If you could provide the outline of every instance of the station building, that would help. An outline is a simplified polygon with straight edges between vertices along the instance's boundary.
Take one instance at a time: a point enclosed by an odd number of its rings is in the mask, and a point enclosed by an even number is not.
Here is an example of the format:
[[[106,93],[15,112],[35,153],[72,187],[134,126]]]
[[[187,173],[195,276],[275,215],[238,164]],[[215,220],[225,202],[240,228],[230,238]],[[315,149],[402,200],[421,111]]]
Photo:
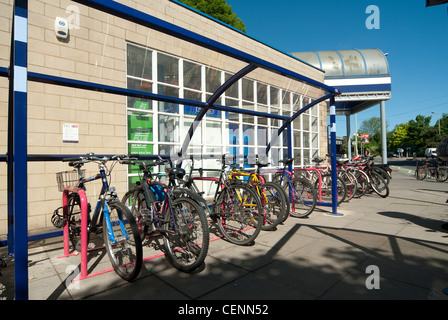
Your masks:
[[[109,86],[204,102],[228,79],[244,67],[247,63],[167,34],[86,6],[80,1],[56,0],[28,0],[27,59],[28,77],[27,98],[27,155],[81,155],[91,152],[104,155],[117,154],[174,155],[179,152],[200,108],[176,103],[116,95],[96,90],[64,86],[30,79],[30,74],[40,74]],[[294,56],[276,49],[197,11],[171,0],[121,0],[116,2],[154,17],[310,78],[323,84],[325,75],[323,70]],[[282,120],[211,109],[200,123],[188,146],[188,153],[196,155],[217,154],[253,155],[262,154],[282,124]],[[219,97],[218,105],[289,117],[306,105],[324,95],[323,89],[265,70],[257,69],[246,75]],[[30,233],[53,227],[50,218],[54,210],[61,206],[61,193],[58,189],[55,176],[57,172],[70,169],[66,163],[59,161],[28,161],[28,229]],[[327,102],[322,102],[303,113],[291,124],[292,134],[291,149],[297,165],[303,165],[313,156],[324,156],[327,152]],[[0,68],[5,71],[10,67],[13,0],[0,3]],[[0,154],[6,155],[8,150],[8,111],[9,79],[0,76]],[[5,239],[8,232],[7,209],[7,165],[4,160],[0,165],[0,240]],[[117,164],[111,177],[119,195],[123,195],[139,173]],[[286,139],[276,139],[268,155],[273,166],[286,156],[288,147]],[[68,22],[68,36],[62,38],[57,30],[58,17]],[[215,160],[205,159],[195,163],[195,167],[214,168],[221,166]],[[88,196],[95,198],[99,191],[99,184],[88,187]],[[86,167],[87,175],[96,173],[97,166],[89,163]]]

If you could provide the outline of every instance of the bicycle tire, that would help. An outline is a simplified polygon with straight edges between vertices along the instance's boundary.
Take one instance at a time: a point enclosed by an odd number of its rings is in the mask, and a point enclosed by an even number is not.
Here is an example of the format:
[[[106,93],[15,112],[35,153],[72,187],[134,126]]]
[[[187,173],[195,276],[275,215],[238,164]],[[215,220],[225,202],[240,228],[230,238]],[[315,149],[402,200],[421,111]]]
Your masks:
[[[322,174],[322,189],[321,187],[322,196],[325,200],[323,201],[329,200],[330,203],[332,200],[332,183],[331,179],[332,179],[331,173],[327,173],[329,174]],[[337,203],[338,205],[342,203],[345,199],[347,194],[347,192],[345,184],[342,179],[338,176],[337,179]],[[316,184],[320,183],[317,179]],[[314,188],[318,189],[318,185]]]
[[[427,169],[426,166],[417,166],[415,173],[417,181],[418,180],[424,180],[426,178],[428,169],[427,171]]]
[[[370,169],[374,171],[379,174],[383,178],[387,185],[389,185],[390,181],[391,178],[387,172],[383,167],[373,165],[369,167],[371,168]]]
[[[233,183],[226,186],[219,194],[214,205],[214,214],[216,218],[218,229],[225,239],[234,244],[241,245],[247,245],[252,244],[260,232],[263,224],[263,215],[262,217],[263,208],[260,200],[258,196],[249,186],[239,183]]]
[[[356,179],[352,173],[348,172],[341,172],[340,174],[340,178],[342,179],[346,186],[346,196],[344,200],[345,201],[347,202],[351,200],[354,196],[356,192],[357,188],[357,183]]]
[[[289,202],[286,194],[284,190],[277,184],[273,182],[267,182],[258,186],[262,191],[261,200],[264,210],[264,222],[262,230],[275,230],[277,225],[285,221],[289,214]]]
[[[369,171],[370,179],[371,183],[370,183],[372,188],[375,192],[376,193],[382,197],[385,198],[389,195],[389,189],[388,185],[385,181],[380,174],[375,171]]]
[[[111,200],[105,204],[109,208],[108,219],[105,215],[103,208],[103,236],[106,250],[114,270],[121,278],[127,281],[131,281],[137,277],[140,273],[143,261],[143,253],[141,237],[137,227],[136,221],[129,208],[117,200]]]
[[[148,226],[145,222],[144,213],[151,214],[147,207],[146,202],[142,188],[138,187],[139,188],[132,190],[128,190],[122,198],[121,202],[129,208],[136,221],[140,236],[141,236],[142,242],[144,242],[147,232]]]
[[[289,200],[290,204],[290,215],[294,217],[300,218],[304,218],[310,215],[314,210],[316,206],[317,202],[317,194],[315,188],[311,182],[304,178],[293,178],[291,181],[291,185],[292,189],[290,193],[289,187],[289,183],[284,184],[284,187],[288,189]]]
[[[69,238],[72,245],[73,251],[81,251],[81,209],[80,198],[78,193],[70,193],[68,196],[68,200],[67,204],[68,210],[68,215],[69,216],[65,217],[66,221],[69,225]]]
[[[164,228],[165,230],[163,239],[166,251],[165,255],[175,268],[184,272],[191,272],[195,270],[203,264],[207,255],[209,246],[209,232],[207,219],[203,208],[194,201],[186,197],[180,197],[175,199],[170,203],[173,210],[173,217],[168,209],[165,216]]]
[[[354,175],[357,181],[357,188],[355,193],[354,198],[359,198],[363,196],[367,192],[368,184],[368,178],[366,174],[362,171],[360,170],[356,170],[354,173]]]
[[[440,168],[440,167],[436,169],[436,180],[439,182],[446,182],[444,181],[448,180],[448,169],[446,168]]]

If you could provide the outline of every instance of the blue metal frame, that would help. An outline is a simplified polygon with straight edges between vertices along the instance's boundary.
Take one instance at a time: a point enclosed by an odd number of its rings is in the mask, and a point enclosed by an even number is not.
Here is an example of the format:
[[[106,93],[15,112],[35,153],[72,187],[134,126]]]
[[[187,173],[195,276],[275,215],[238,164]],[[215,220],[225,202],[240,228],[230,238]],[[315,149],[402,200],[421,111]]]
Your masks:
[[[285,121],[279,133],[287,129],[288,151],[288,156],[292,155],[291,140],[292,142],[291,122],[302,113],[314,105],[330,98],[331,104],[331,110],[334,110],[334,96],[341,94],[339,90],[269,62],[192,32],[116,2],[105,0],[72,0],[85,5],[190,42],[248,63],[248,65],[236,74],[217,90],[206,103],[154,94],[54,76],[31,72],[27,70],[27,54],[28,0],[15,0],[14,4],[13,25],[11,36],[11,60],[9,69],[0,68],[0,76],[9,77],[8,140],[8,155],[0,155],[0,161],[7,162],[8,166],[8,247],[9,253],[15,255],[15,299],[20,300],[28,299],[28,241],[38,238],[42,236],[28,236],[27,212],[27,161],[59,161],[68,155],[27,155],[27,82],[31,81],[104,92],[108,93],[142,98],[200,107],[201,111],[196,120],[200,121],[209,109],[246,114],[277,119]],[[231,85],[256,68],[266,69],[286,77],[303,82],[327,92],[325,96],[304,107],[292,117],[288,117],[224,106],[214,104],[222,93]],[[336,169],[336,143],[335,132],[331,131],[332,167]],[[337,201],[333,195],[333,213],[336,214]],[[335,116],[331,115],[331,127],[335,129]],[[196,129],[191,127],[189,133],[190,138]],[[49,233],[48,237],[59,235],[59,233]],[[182,150],[189,146],[185,141]],[[332,181],[336,184],[336,177]],[[337,192],[334,186],[333,193]],[[336,170],[331,171],[336,174]]]

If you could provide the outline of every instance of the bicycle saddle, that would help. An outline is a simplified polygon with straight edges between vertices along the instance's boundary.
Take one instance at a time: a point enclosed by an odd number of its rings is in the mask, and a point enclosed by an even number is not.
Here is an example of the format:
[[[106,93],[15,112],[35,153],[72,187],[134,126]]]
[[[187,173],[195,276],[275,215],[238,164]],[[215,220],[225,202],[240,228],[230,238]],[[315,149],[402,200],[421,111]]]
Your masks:
[[[177,178],[182,179],[184,176],[186,172],[185,173],[185,169],[181,168],[171,168],[168,173],[170,178]]]
[[[292,163],[294,159],[295,158],[287,158],[282,160],[278,161],[281,162],[282,162],[286,165],[292,164]]]
[[[260,167],[266,167],[270,164],[268,162],[264,161],[257,161],[257,162],[256,164]]]
[[[324,161],[325,161],[325,159],[321,159],[321,158],[316,157],[312,159],[313,162],[320,163]]]

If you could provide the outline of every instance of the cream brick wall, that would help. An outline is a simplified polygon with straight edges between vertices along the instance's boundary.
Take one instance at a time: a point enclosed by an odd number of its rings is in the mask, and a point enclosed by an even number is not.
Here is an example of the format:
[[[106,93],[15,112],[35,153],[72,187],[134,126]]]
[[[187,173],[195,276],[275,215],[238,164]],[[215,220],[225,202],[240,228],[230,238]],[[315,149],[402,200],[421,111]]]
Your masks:
[[[30,0],[28,18],[28,67],[29,71],[122,87],[126,87],[126,55],[125,48],[126,40],[231,72],[239,71],[245,63],[187,42],[109,15],[68,0]],[[100,154],[126,153],[126,97],[34,82],[28,82],[28,154],[81,154],[89,152]],[[168,0],[120,0],[121,3],[202,35],[319,81],[323,82],[323,73],[293,58]],[[57,191],[55,173],[69,168],[64,162],[30,162],[28,166],[28,185],[29,231],[51,227],[50,217],[54,209],[61,205],[61,193]],[[0,67],[8,67],[9,61],[12,7],[13,0],[0,2]],[[250,77],[317,98],[323,95],[321,91],[264,70],[255,70]],[[79,9],[79,28],[70,30],[70,41],[62,42],[57,39],[54,32],[54,21],[57,16],[67,18],[72,14],[65,11],[70,4]],[[7,133],[7,112],[8,80],[0,77],[0,154],[6,153]],[[6,163],[0,163],[0,237],[6,233]],[[62,138],[62,123],[79,123],[79,143],[63,143]],[[113,179],[119,193],[126,190],[126,173],[124,168],[117,165]],[[326,108],[321,107],[321,133],[326,133]],[[321,135],[321,149],[326,153],[326,135]],[[92,165],[87,168],[93,174],[97,168]],[[92,195],[98,192],[97,188],[93,188]]]

